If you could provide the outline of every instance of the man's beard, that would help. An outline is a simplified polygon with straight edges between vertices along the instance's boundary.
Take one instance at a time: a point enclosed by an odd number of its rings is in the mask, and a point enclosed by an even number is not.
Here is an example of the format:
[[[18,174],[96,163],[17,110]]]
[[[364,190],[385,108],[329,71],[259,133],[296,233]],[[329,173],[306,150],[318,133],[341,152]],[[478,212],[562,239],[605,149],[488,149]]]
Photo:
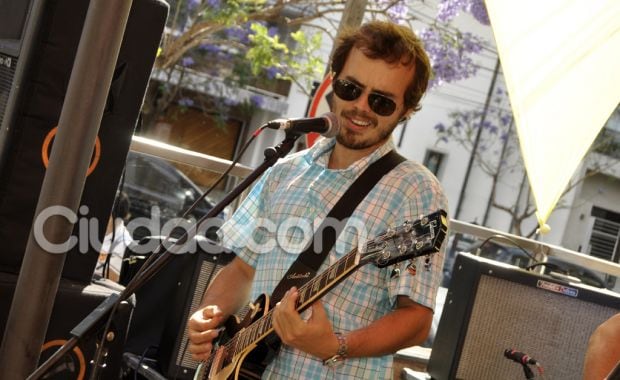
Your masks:
[[[337,142],[348,149],[359,150],[365,149],[373,146],[379,143],[387,140],[397,125],[395,122],[393,125],[385,129],[381,130],[381,133],[377,137],[363,138],[359,135],[352,132],[345,128],[342,128],[340,132],[336,137]],[[376,124],[368,127],[374,129],[378,128]],[[358,140],[358,136],[360,137]]]

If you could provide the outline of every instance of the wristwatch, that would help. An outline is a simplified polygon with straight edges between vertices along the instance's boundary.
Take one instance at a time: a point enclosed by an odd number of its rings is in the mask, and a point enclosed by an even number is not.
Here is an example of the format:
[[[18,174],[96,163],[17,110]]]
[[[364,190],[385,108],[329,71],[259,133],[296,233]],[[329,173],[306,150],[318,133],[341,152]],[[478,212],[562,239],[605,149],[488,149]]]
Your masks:
[[[336,337],[338,340],[339,345],[337,353],[333,356],[323,361],[323,365],[333,368],[340,366],[344,361],[347,356],[347,344],[345,335],[339,332],[335,332]]]

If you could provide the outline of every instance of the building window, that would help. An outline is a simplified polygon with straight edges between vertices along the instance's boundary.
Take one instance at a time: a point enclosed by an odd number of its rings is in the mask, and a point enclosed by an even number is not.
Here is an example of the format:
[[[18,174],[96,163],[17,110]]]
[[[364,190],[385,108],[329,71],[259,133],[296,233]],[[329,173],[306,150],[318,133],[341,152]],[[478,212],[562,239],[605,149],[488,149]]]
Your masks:
[[[603,259],[618,262],[618,249],[620,241],[620,214],[612,211],[593,206],[591,215],[595,218],[590,238],[588,254]]]
[[[620,214],[612,211],[593,206],[591,214],[594,220],[589,242],[587,253],[592,256],[617,263],[620,258]],[[605,275],[608,287],[614,287],[617,278],[609,275]]]
[[[432,150],[427,150],[425,156],[423,163],[435,176],[438,176],[441,169],[441,167],[445,154]]]

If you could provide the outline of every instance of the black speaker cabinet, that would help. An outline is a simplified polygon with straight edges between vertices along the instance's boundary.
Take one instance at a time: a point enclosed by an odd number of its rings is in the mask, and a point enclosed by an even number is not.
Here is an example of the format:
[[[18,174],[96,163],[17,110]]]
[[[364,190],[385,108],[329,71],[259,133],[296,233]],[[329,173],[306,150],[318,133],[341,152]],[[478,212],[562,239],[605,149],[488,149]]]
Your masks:
[[[18,273],[22,260],[53,141],[89,4],[89,0],[71,0],[21,1],[0,0],[0,170],[0,240],[3,246],[0,252],[0,271]],[[134,0],[126,28],[91,163],[82,196],[80,217],[99,221],[96,230],[98,241],[102,240],[138,116],[140,110],[167,16],[168,4],[159,0]],[[67,255],[62,278],[89,283],[99,254],[90,244],[85,248],[77,244]],[[22,24],[27,28],[37,24],[38,32],[31,43],[22,42]],[[86,223],[77,223],[73,236],[90,236],[89,231],[84,231]],[[30,11],[32,4],[45,4],[38,20]]]
[[[437,380],[456,379],[474,380],[523,379],[525,374],[521,365],[504,357],[504,350],[511,349],[526,353],[540,363],[547,379],[581,379],[584,355],[590,335],[598,325],[620,311],[620,297],[617,293],[569,283],[529,272],[513,266],[462,253],[456,259],[451,282],[438,328],[427,369],[432,378]]]
[[[71,338],[70,331],[88,315],[102,302],[113,293],[118,293],[118,285],[104,282],[86,285],[61,278],[41,354],[40,365],[46,360],[67,340]],[[67,354],[53,367],[47,373],[44,378],[49,379],[87,379],[92,371],[92,361],[103,332],[102,323],[93,335],[86,337],[71,351]],[[119,306],[114,316],[109,333],[105,335],[111,339],[106,346],[105,357],[102,361],[99,373],[101,379],[118,379],[120,375],[123,349],[130,320],[133,309],[133,302],[130,298],[130,302],[124,301]],[[16,275],[0,272],[0,336],[3,335],[17,279]]]
[[[187,267],[182,277],[186,280],[178,285],[173,307],[175,311],[169,315],[162,338],[162,343],[159,353],[159,361],[167,378],[172,379],[192,379],[199,362],[193,360],[187,350],[188,340],[186,325],[189,318],[199,307],[206,289],[220,269],[234,259],[234,254],[229,251],[223,251],[218,254],[212,253],[222,249],[211,243],[211,247],[198,253],[193,260],[195,264]]]
[[[193,239],[198,250],[182,254],[177,254],[148,282],[136,292],[137,305],[128,335],[125,351],[138,355],[144,355],[156,359],[161,372],[169,379],[192,379],[199,362],[192,360],[187,350],[187,338],[186,324],[190,316],[199,306],[206,289],[220,269],[234,258],[234,254],[225,250],[212,241],[204,237],[198,236]],[[121,272],[121,282],[127,282],[143,264],[145,259],[151,255],[137,254],[127,251]],[[154,239],[158,244],[162,238],[156,237],[142,239],[140,245],[151,244]]]

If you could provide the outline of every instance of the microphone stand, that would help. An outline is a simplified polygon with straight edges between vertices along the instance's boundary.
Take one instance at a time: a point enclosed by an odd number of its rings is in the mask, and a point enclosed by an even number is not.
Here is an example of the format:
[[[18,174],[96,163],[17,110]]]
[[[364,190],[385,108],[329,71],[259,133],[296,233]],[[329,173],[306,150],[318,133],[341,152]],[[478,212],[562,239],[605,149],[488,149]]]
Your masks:
[[[34,380],[39,379],[61,359],[67,352],[71,351],[84,336],[91,334],[94,327],[99,325],[103,318],[113,314],[120,303],[128,298],[153,277],[157,273],[174,257],[170,249],[165,249],[142,273],[131,280],[120,294],[114,294],[106,299],[69,333],[73,336],[68,340],[47,360],[30,375],[26,380]],[[284,140],[274,147],[268,147],[264,152],[264,162],[256,168],[238,185],[209,211],[206,215],[196,222],[196,227],[207,219],[216,216],[270,167],[274,165],[280,158],[284,157],[293,149],[296,140],[304,133],[286,130]],[[197,228],[192,230],[193,235],[189,237],[189,231],[185,231],[182,237],[174,245],[183,244],[195,235]],[[99,367],[99,356],[94,361],[91,379],[94,379]],[[102,346],[98,351],[102,352]]]

